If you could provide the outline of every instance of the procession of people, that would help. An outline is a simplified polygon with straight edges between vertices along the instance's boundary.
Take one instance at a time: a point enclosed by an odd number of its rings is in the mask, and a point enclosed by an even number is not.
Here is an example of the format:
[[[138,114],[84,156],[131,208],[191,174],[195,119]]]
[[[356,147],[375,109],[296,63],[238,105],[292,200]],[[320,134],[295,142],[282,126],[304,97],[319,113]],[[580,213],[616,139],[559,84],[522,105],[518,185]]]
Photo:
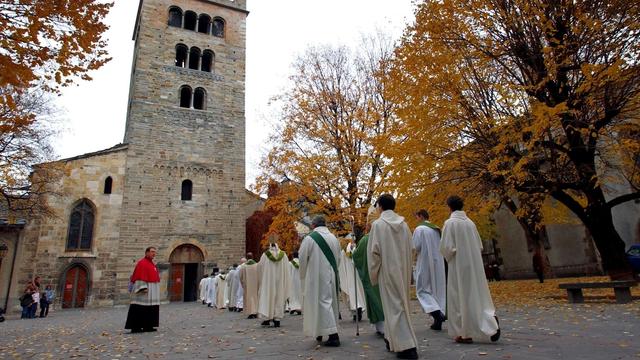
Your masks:
[[[280,248],[274,237],[270,239],[268,247],[256,263],[252,252],[225,271],[214,268],[211,274],[202,278],[198,286],[200,302],[209,307],[244,313],[248,319],[258,319],[263,327],[281,327],[286,312],[293,316],[302,315],[303,333],[323,346],[340,347],[341,292],[353,321],[359,322],[366,316],[374,331],[384,342],[387,349],[401,359],[419,359],[417,341],[411,317],[411,285],[415,282],[415,293],[422,310],[433,318],[430,329],[441,332],[446,321],[448,333],[456,343],[467,344],[477,341],[498,341],[501,331],[483,268],[481,239],[476,227],[463,210],[464,202],[459,196],[452,196],[446,201],[452,213],[441,228],[429,221],[429,212],[422,208],[414,214],[418,224],[412,233],[404,217],[395,212],[396,201],[391,194],[382,194],[368,211],[364,235],[357,241],[352,237],[343,249],[322,215],[313,216],[310,231],[290,260],[288,254]],[[153,260],[157,249],[151,247],[146,249],[144,258],[139,261],[131,278],[131,303],[125,328],[135,332],[155,331],[159,324],[159,275]]]

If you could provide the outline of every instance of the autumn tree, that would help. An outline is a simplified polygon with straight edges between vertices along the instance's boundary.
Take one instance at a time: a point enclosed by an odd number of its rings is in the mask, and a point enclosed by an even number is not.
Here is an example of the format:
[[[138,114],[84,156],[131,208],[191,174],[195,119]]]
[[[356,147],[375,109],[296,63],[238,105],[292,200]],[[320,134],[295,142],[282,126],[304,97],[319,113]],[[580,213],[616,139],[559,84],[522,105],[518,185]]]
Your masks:
[[[466,0],[434,1],[418,3],[415,24],[407,29],[402,45],[397,49],[396,86],[393,92],[406,131],[417,136],[412,142],[436,143],[433,158],[423,170],[426,181],[439,180],[440,160],[448,157],[463,160],[456,152],[474,148],[479,152],[470,158],[480,162],[479,171],[473,173],[475,180],[498,185],[512,196],[553,197],[570,209],[587,227],[601,255],[604,267],[612,278],[630,276],[624,243],[614,226],[611,211],[613,207],[640,197],[634,178],[638,170],[638,105],[640,86],[639,50],[640,4],[621,0],[603,2],[581,1]],[[614,179],[625,179],[614,193],[609,185]],[[468,162],[460,161],[459,166],[468,166]]]
[[[42,118],[50,118],[55,116],[50,97],[40,90],[35,89],[27,92],[13,94],[14,103],[12,107],[5,104],[0,105],[0,195],[3,206],[17,216],[25,216],[37,214],[50,214],[50,210],[43,199],[45,194],[52,194],[46,185],[49,181],[54,181],[60,176],[62,169],[60,165],[51,163],[53,152],[50,141],[55,132],[54,126],[48,121],[41,121]],[[0,96],[7,90],[0,88]],[[36,172],[34,172],[34,164],[39,164]]]
[[[94,0],[62,0],[58,1],[22,0],[0,0],[0,100],[0,193],[10,210],[23,214],[48,213],[46,205],[40,202],[47,190],[45,184],[56,179],[60,171],[59,166],[52,163],[38,165],[36,173],[31,176],[34,164],[50,161],[53,152],[49,142],[53,129],[51,118],[50,95],[60,94],[62,87],[71,85],[77,79],[90,80],[89,72],[98,68],[107,62],[106,41],[101,37],[108,27],[103,21],[112,4]]]
[[[388,71],[393,46],[387,38],[380,36],[364,40],[362,48],[355,51],[342,47],[311,47],[293,64],[294,70],[290,88],[275,99],[281,108],[281,124],[271,139],[273,146],[262,162],[263,173],[257,182],[259,188],[265,189],[269,182],[287,180],[296,186],[290,186],[285,198],[279,197],[267,199],[267,204],[278,202],[283,210],[277,214],[271,227],[277,232],[278,219],[291,216],[293,210],[289,207],[299,201],[305,204],[306,211],[311,214],[326,214],[330,223],[341,234],[352,231],[350,221],[353,217],[357,234],[363,230],[366,210],[387,179],[386,162],[381,149],[388,140],[388,133],[393,124],[392,104],[386,99],[384,77],[377,75]],[[294,217],[302,215],[301,211],[296,211]]]
[[[35,85],[41,86],[47,91],[59,92],[61,87],[72,84],[76,76],[89,81],[89,71],[97,69],[109,60],[106,49],[107,42],[101,37],[108,27],[103,21],[112,4],[94,0],[61,0],[57,1],[27,0],[0,0],[0,66],[0,71],[3,75],[0,79],[0,88],[12,88],[13,92],[5,92],[0,100],[12,108],[14,94],[22,92]]]

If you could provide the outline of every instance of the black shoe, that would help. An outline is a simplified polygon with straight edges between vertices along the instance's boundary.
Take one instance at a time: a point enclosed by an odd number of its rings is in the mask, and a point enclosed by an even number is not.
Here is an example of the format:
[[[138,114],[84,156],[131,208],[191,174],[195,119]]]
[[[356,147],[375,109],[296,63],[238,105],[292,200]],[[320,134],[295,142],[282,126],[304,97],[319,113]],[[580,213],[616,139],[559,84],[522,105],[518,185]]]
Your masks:
[[[357,320],[358,322],[362,321],[363,312],[362,308],[357,308]]]
[[[243,308],[237,308],[236,311],[239,312],[243,312]]]
[[[430,328],[433,330],[440,331],[442,330],[442,324],[444,321],[444,316],[441,311],[437,310],[432,312],[429,314],[433,317],[434,321]]]
[[[376,331],[376,335],[379,337],[384,338],[384,333],[380,332],[381,331]]]
[[[416,348],[410,348],[412,349],[405,350],[397,353],[397,358],[402,359],[418,359],[419,357]]]
[[[390,350],[390,346],[389,342],[385,337],[384,339],[385,345],[388,352],[392,351]]]
[[[262,326],[270,326],[270,320],[266,320],[262,322],[261,325]]]
[[[500,339],[501,333],[498,317],[496,315],[495,317],[496,321],[498,324],[498,328],[497,332],[493,335],[492,334],[491,338],[490,338],[492,342],[496,342]]]
[[[143,331],[143,329],[137,328],[135,329],[131,329],[131,332],[129,332],[133,334],[136,333],[142,333]]]
[[[300,310],[298,310],[297,313],[298,315],[302,315],[302,311]]]
[[[316,336],[316,341],[319,343],[321,343],[323,338],[322,336],[318,336],[317,338]]]
[[[330,347],[338,347],[340,346],[340,342],[338,334],[331,334],[330,336],[329,334],[329,339],[323,343],[323,346]]]
[[[142,332],[155,332],[158,330],[154,328],[146,328],[142,330],[144,331]]]
[[[274,326],[275,328],[279,328],[280,326],[280,321],[278,321],[274,320],[273,323],[274,321]]]

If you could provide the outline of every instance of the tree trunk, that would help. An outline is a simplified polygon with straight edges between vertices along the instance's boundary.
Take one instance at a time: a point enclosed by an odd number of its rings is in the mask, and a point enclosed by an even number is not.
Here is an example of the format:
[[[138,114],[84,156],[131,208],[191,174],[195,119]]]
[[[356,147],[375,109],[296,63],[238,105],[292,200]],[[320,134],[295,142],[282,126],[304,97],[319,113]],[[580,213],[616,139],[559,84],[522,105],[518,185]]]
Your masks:
[[[611,280],[624,280],[633,279],[634,275],[626,256],[626,245],[615,228],[610,208],[606,205],[602,207],[592,207],[587,210],[587,215],[588,223],[585,223],[591,234],[602,259],[602,264],[603,268],[609,276]]]
[[[553,277],[553,272],[547,255],[545,249],[545,238],[547,237],[546,226],[544,225],[539,225],[537,222],[533,223],[528,220],[535,219],[537,220],[543,218],[539,212],[532,214],[530,219],[517,216],[517,207],[514,201],[509,197],[505,197],[503,201],[505,205],[512,213],[516,218],[523,230],[525,235],[527,250],[534,253],[538,250],[541,255],[543,260],[543,270],[546,277]]]
[[[615,228],[610,207],[606,202],[603,191],[599,186],[595,186],[587,191],[583,191],[588,200],[586,208],[581,205],[577,201],[567,194],[563,192],[553,192],[552,196],[562,203],[578,216],[582,222],[591,234],[594,242],[601,256],[603,269],[609,276],[612,280],[633,279],[634,275],[630,265],[626,256],[626,245]]]

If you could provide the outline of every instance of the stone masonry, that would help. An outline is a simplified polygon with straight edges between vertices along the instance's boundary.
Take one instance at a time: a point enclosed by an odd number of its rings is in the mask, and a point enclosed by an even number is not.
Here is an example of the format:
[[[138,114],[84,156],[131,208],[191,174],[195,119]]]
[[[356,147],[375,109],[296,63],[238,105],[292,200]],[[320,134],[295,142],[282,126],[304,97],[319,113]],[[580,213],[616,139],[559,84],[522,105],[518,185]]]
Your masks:
[[[125,137],[128,148],[117,272],[120,303],[128,300],[127,283],[134,261],[139,258],[146,246],[159,246],[157,259],[163,271],[171,253],[178,246],[189,242],[201,249],[210,268],[212,263],[226,265],[238,261],[245,249],[245,216],[239,202],[245,195],[245,119],[244,115],[246,12],[242,1],[161,0],[143,0],[134,33],[135,47],[130,102]],[[168,25],[168,12],[171,6],[225,20],[225,37],[221,38]],[[176,67],[174,63],[178,44],[212,50],[215,55],[213,74]],[[179,108],[179,89],[184,85],[206,89],[206,110]],[[193,181],[193,201],[180,201],[181,182],[187,179]]]

